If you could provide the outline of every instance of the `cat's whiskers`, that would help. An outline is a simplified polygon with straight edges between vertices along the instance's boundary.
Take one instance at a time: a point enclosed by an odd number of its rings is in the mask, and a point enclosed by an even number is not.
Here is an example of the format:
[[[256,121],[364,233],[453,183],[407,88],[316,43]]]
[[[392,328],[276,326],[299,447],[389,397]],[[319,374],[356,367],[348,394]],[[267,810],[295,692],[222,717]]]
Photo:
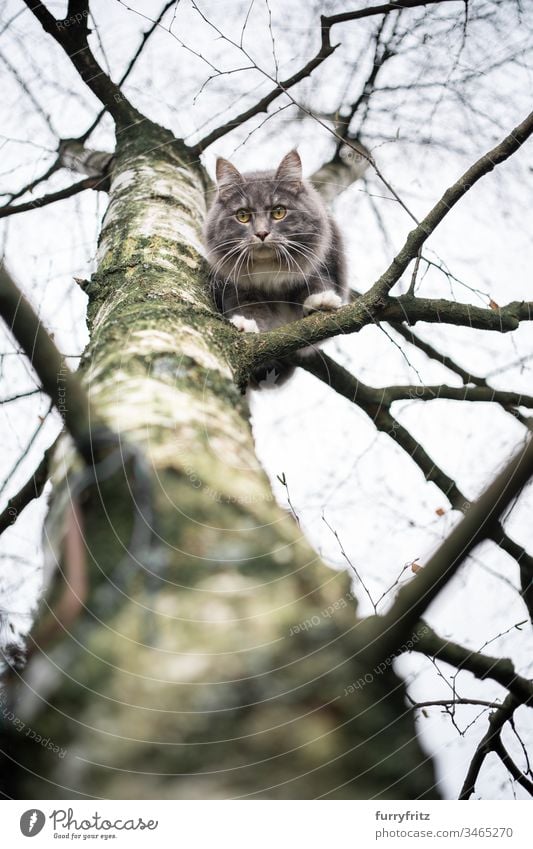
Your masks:
[[[306,273],[304,271],[296,260],[290,253],[286,247],[280,245],[283,251],[286,256],[289,263],[289,270],[291,264],[295,265],[302,277],[309,291],[309,286]]]
[[[321,270],[322,264],[317,254],[306,246],[304,246],[291,240],[287,240],[287,243],[292,251],[299,255],[301,255],[310,266],[312,270],[318,275],[321,275]]]
[[[278,269],[276,273],[276,279],[285,271],[290,271],[290,268],[287,264],[287,268],[283,268],[282,261],[283,257],[282,248],[279,243],[273,243],[274,250],[278,264]]]
[[[321,269],[320,260],[314,251],[291,240],[286,240],[292,251],[298,255],[302,256],[305,261],[311,266],[311,270],[318,276],[321,276]],[[289,255],[294,263],[298,266],[302,273],[303,279],[306,285],[309,296],[312,294],[309,284],[308,275],[304,273],[299,264],[289,250]]]
[[[306,245],[302,244],[291,239],[287,239],[286,242],[289,247],[299,253],[305,256],[314,268],[318,268],[321,263],[320,258],[316,252],[312,249]]]
[[[248,252],[248,246],[244,245],[241,249],[233,266],[228,276],[227,282],[233,281],[237,294],[237,298],[239,293],[237,283],[240,271],[240,266],[242,262],[246,259]]]
[[[293,264],[297,266],[301,273],[305,278],[306,273],[297,261],[295,256],[292,254],[294,253],[302,256],[304,260],[308,261],[308,257],[300,250],[295,247],[296,243],[292,243],[290,240],[286,240],[286,242],[284,245],[284,249],[291,260]]]
[[[241,251],[241,245],[239,244],[226,253],[224,255],[212,268],[212,274],[216,275],[223,266],[230,259]]]

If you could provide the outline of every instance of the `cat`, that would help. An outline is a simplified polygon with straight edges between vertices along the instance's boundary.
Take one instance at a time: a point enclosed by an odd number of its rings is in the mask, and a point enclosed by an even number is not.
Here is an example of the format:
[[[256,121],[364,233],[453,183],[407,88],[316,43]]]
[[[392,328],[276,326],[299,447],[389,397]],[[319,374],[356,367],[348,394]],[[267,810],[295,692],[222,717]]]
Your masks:
[[[218,158],[216,165],[217,191],[206,220],[205,237],[213,294],[217,307],[241,332],[267,331],[316,311],[335,311],[347,301],[347,291],[344,252],[339,231],[316,190],[302,176],[302,164],[298,151],[292,150],[284,156],[276,170],[241,173],[226,159]],[[269,374],[268,380],[279,385],[292,373],[294,368],[280,360],[269,364],[254,376],[257,384]]]

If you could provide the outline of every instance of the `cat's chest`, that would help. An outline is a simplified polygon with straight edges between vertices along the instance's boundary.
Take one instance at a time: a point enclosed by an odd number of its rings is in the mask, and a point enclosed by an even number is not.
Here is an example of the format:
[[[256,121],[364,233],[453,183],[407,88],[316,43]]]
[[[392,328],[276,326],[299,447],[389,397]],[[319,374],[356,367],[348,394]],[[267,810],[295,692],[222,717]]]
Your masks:
[[[287,291],[300,288],[304,285],[308,275],[302,272],[290,272],[283,270],[275,269],[256,269],[241,273],[237,282],[240,289],[260,290],[266,292],[274,292]]]

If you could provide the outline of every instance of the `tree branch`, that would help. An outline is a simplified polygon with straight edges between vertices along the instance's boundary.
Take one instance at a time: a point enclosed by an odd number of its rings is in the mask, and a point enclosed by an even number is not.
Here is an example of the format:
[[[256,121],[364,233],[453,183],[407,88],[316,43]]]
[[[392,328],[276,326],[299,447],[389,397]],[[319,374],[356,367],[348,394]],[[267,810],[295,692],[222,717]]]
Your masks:
[[[42,175],[32,180],[32,181],[16,191],[9,194],[9,200],[5,206],[9,206],[15,200],[27,193],[32,191],[39,184],[46,181],[62,167],[59,158],[56,159]]]
[[[498,144],[481,157],[450,187],[446,190],[438,202],[425,217],[408,235],[404,245],[389,267],[374,285],[370,291],[371,296],[377,299],[385,297],[415,257],[427,239],[453,207],[483,176],[487,174],[517,151],[533,132],[533,111]]]
[[[485,758],[490,752],[495,750],[495,742],[499,739],[501,731],[505,722],[511,719],[519,703],[511,693],[505,700],[501,706],[490,715],[488,730],[478,745],[475,752],[466,775],[459,797],[460,800],[468,800],[475,790],[475,785]]]
[[[427,453],[423,447],[391,413],[384,399],[387,389],[377,390],[362,383],[349,372],[321,351],[320,355],[296,357],[294,362],[321,380],[341,395],[359,406],[371,419],[376,428],[385,433],[399,445],[418,466],[427,480],[433,482],[445,495],[453,508],[465,514],[471,509],[472,503],[461,491],[454,480],[447,475]],[[484,534],[518,562],[520,572],[521,594],[533,622],[533,557],[520,545],[508,537],[500,521],[496,519],[484,528]]]
[[[521,676],[515,671],[512,661],[506,658],[495,658],[466,648],[456,643],[446,640],[435,633],[424,621],[416,626],[419,640],[413,644],[412,650],[439,659],[460,670],[467,670],[480,680],[490,679],[495,681],[510,692],[517,704],[531,705],[533,701],[533,682]]]
[[[391,2],[359,10],[335,14],[327,17],[326,20],[330,26],[339,23],[355,20],[359,20],[366,17],[398,11],[405,9],[428,5],[432,3],[439,3],[454,2],[454,0],[429,0],[429,3],[424,0],[399,0],[399,2]]]
[[[391,322],[391,328],[410,344],[425,354],[429,358],[435,360],[452,372],[456,374],[462,379],[464,384],[474,383],[477,386],[493,391],[486,378],[473,374],[465,369],[451,357],[439,351],[430,343],[423,339],[409,328],[397,322]],[[502,404],[503,408],[519,421],[526,426],[528,425],[528,417],[524,416],[516,407]],[[497,403],[501,403],[499,400],[495,399]]]
[[[471,698],[464,698],[456,697],[456,698],[422,701],[424,702],[413,702],[412,707],[415,709],[421,709],[434,706],[449,707],[454,707],[458,705],[482,706],[496,709],[501,706],[497,702]]]
[[[69,4],[69,15],[63,21],[55,19],[42,2],[34,0],[24,0],[26,5],[37,19],[45,31],[61,46],[87,86],[111,114],[117,126],[123,128],[143,118],[122,93],[120,89],[104,72],[96,60],[87,42],[87,19],[88,3],[84,2]],[[82,20],[78,23],[75,15],[81,16]]]
[[[31,501],[37,498],[41,495],[49,475],[49,465],[51,455],[55,447],[55,443],[45,451],[41,461],[31,476],[21,488],[17,494],[10,498],[5,508],[0,515],[0,534],[2,534],[7,528],[15,523],[19,515]]]
[[[395,298],[387,298],[379,319],[394,322],[405,322],[411,326],[419,321],[471,327],[471,328],[504,332],[515,330],[521,321],[533,321],[533,302],[515,301],[496,309],[477,307],[470,304],[442,299],[421,298],[405,294]],[[364,297],[370,293],[365,293]]]
[[[493,744],[493,750],[498,756],[513,778],[533,797],[533,782],[525,776],[515,763],[506,749],[499,735],[495,737]]]
[[[4,218],[15,214],[24,212],[43,207],[64,199],[71,197],[88,189],[99,189],[100,178],[90,177],[57,191],[29,201],[15,205],[10,205],[0,208],[0,218]]]
[[[338,23],[354,20],[376,15],[388,14],[406,7],[411,8],[448,2],[457,2],[457,0],[406,0],[400,4],[394,3],[388,3],[349,13],[328,16],[322,15],[320,21],[321,44],[318,52],[299,70],[285,80],[280,82],[266,95],[253,106],[245,110],[223,125],[212,131],[191,148],[194,155],[199,156],[206,148],[225,135],[251,118],[266,111],[271,103],[282,94],[307,77],[326,59],[334,52],[339,45],[332,45],[330,37],[331,28]]]
[[[533,473],[533,440],[529,439],[525,446],[520,449],[476,502],[472,503],[460,522],[451,532],[414,580],[400,588],[395,601],[387,613],[376,622],[377,651],[387,657],[397,642],[401,643],[423,613],[458,569],[470,551],[483,539],[491,535],[499,524],[499,517],[507,505],[521,490]]]
[[[516,406],[533,407],[533,396],[509,391],[494,389],[489,386],[474,386],[454,387],[444,384],[436,385],[393,385],[380,389],[372,389],[376,402],[381,401],[387,406],[399,400],[405,400],[430,401],[439,399],[485,403],[497,403],[507,408]]]
[[[396,298],[388,297],[376,301],[368,291],[352,303],[330,313],[317,313],[263,333],[240,335],[237,340],[240,347],[240,367],[236,375],[236,383],[244,389],[251,373],[273,359],[286,357],[303,347],[317,343],[333,336],[357,332],[367,325],[384,321],[406,321],[411,324],[421,321],[432,323],[456,325],[499,332],[507,332],[517,329],[521,321],[533,321],[533,302],[512,302],[496,310],[440,299],[419,298],[405,295]]]
[[[153,22],[152,26],[145,31],[139,45],[123,73],[118,81],[117,86],[120,89],[133,70],[139,57],[144,49],[149,38],[160,24],[165,14],[171,6],[176,5],[176,0],[167,0],[167,1],[157,18]],[[97,127],[108,108],[104,108],[98,114],[92,123],[84,133],[75,140],[83,144]]]
[[[91,411],[89,400],[77,377],[68,368],[63,357],[58,350],[37,316],[12,279],[4,265],[0,263],[0,314],[11,332],[29,359],[42,384],[44,390],[48,395],[60,414],[80,453],[87,463],[92,464],[94,460],[91,445],[91,431],[99,423]]]

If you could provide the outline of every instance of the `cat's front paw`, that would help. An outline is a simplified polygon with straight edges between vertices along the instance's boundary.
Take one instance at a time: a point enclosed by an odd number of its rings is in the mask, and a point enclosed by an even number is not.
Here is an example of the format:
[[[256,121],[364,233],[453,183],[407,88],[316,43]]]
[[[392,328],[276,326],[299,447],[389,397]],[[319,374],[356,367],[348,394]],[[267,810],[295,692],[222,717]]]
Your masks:
[[[239,331],[244,332],[250,332],[255,333],[259,332],[259,329],[255,319],[249,319],[241,315],[233,315],[229,320]]]
[[[308,296],[303,303],[303,310],[306,315],[315,311],[337,311],[343,304],[341,297],[331,290],[327,290]]]

